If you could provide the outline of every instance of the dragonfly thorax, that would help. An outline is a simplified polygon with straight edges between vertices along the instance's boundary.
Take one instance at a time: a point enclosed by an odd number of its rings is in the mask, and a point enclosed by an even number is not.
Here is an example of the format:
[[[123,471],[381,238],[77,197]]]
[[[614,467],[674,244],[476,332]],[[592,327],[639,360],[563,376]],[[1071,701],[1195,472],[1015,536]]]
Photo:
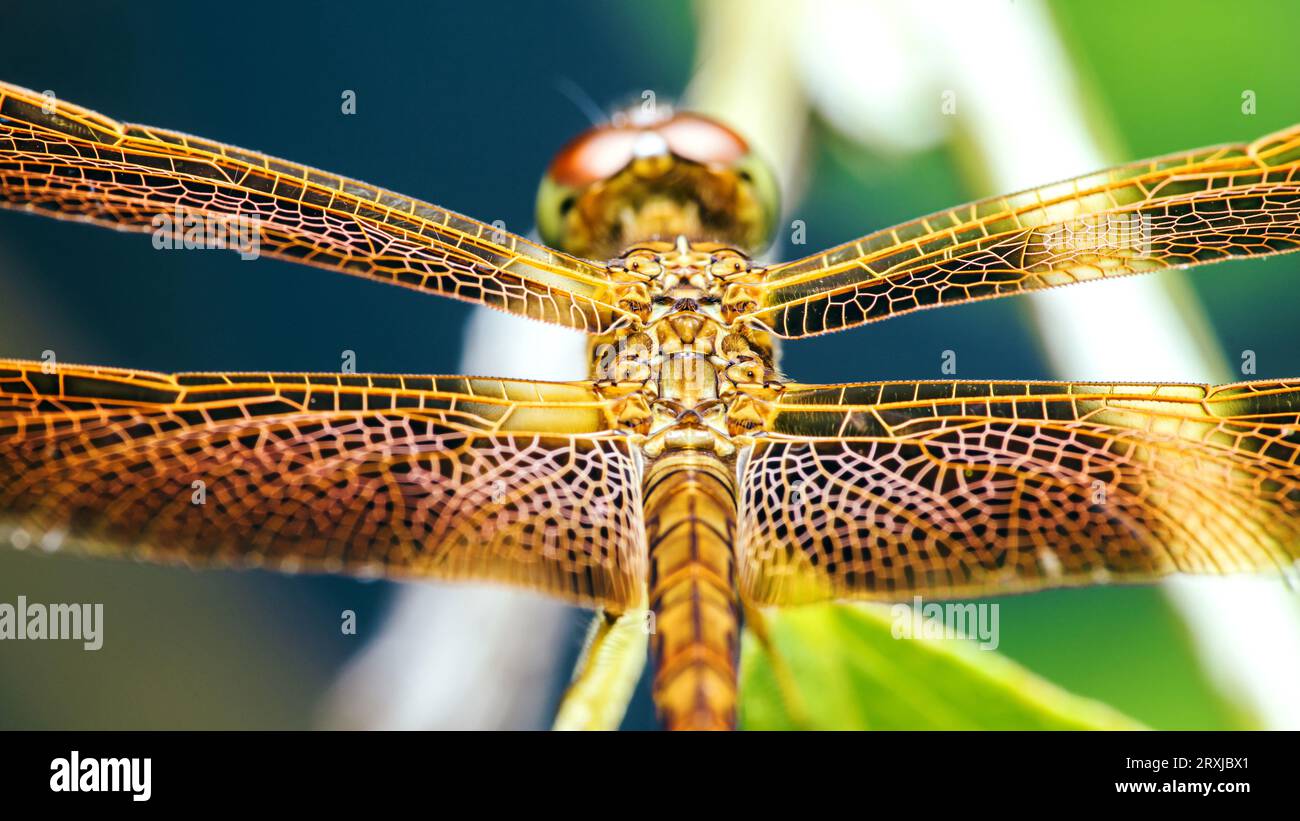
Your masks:
[[[613,412],[619,426],[645,436],[648,453],[666,448],[706,448],[727,456],[734,448],[734,439],[762,426],[769,412],[769,404],[782,389],[775,369],[773,344],[769,335],[740,318],[753,309],[759,273],[739,251],[719,244],[692,243],[681,237],[676,243],[648,243],[634,248],[610,266],[612,274],[621,281],[617,304],[636,318],[625,326],[593,342],[593,377],[604,394],[616,399]]]

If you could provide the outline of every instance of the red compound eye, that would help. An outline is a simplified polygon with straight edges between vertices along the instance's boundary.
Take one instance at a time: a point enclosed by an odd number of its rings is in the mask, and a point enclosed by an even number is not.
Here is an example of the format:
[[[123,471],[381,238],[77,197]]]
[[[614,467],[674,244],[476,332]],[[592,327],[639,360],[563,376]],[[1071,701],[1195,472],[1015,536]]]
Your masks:
[[[633,118],[620,125],[603,125],[590,129],[571,141],[557,154],[550,167],[550,178],[560,185],[577,188],[611,177],[627,166],[636,156],[645,154],[648,146],[652,151],[656,145],[682,158],[710,166],[732,166],[748,153],[748,146],[742,138],[726,126],[697,114],[677,113],[662,121],[639,125]]]
[[[656,130],[664,139],[672,153],[685,159],[707,165],[731,166],[748,154],[749,148],[745,140],[729,128],[715,121],[696,114],[684,113],[677,115],[658,126]]]
[[[558,184],[574,188],[579,188],[613,176],[625,167],[634,158],[634,146],[639,129],[618,128],[611,126],[598,126],[583,133],[565,145],[553,160],[549,172],[551,178]]]

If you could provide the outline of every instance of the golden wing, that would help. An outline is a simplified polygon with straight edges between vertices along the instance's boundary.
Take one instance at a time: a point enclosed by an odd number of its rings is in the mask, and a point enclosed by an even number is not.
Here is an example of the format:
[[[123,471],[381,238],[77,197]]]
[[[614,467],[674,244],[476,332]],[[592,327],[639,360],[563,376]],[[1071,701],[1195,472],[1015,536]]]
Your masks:
[[[757,603],[789,604],[837,598],[892,599],[916,593],[939,597],[1002,593],[1113,581],[1144,581],[1169,574],[1288,570],[1300,556],[1300,382],[1256,382],[1228,386],[995,382],[908,382],[791,387],[779,400],[770,438],[759,438],[740,463],[741,495],[737,539],[742,593]]]
[[[0,360],[0,540],[35,550],[71,550],[173,563],[270,567],[385,576],[491,580],[521,585],[586,605],[629,606],[642,597],[646,574],[639,464],[627,439],[608,429],[606,406],[587,385],[452,377],[313,374],[162,374],[60,365],[48,375],[39,363]]]
[[[813,256],[776,266],[766,272],[754,310],[744,318],[766,325],[783,338],[800,338],[830,332],[926,308],[1023,293],[1066,284],[1209,263],[1233,257],[1270,255],[1300,250],[1300,125],[1244,145],[1223,146],[1145,161],[1007,196],[978,201],[881,231]]]
[[[609,275],[603,266],[570,257],[467,217],[365,184],[241,149],[177,133],[114,121],[97,113],[0,82],[0,205],[126,230],[151,232],[168,225],[178,234],[202,220],[226,220],[256,236],[255,252],[467,301],[590,332],[606,331],[624,313],[613,300]]]

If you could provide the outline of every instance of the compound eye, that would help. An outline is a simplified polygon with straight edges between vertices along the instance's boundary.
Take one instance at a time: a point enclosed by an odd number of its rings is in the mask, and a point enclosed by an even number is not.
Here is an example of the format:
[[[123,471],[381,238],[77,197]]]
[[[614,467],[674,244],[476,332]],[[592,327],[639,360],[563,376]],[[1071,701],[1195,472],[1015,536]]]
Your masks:
[[[682,112],[658,122],[640,123],[630,122],[597,126],[575,137],[557,153],[546,174],[555,185],[577,189],[611,178],[640,156],[670,152],[678,157],[712,167],[736,168],[749,154],[749,148],[744,139],[725,125],[699,115]],[[742,169],[742,176],[748,183],[750,170]]]
[[[657,132],[663,137],[672,153],[678,156],[708,166],[734,167],[749,153],[749,147],[743,138],[729,128],[713,120],[690,113],[680,113],[656,127]]]
[[[770,243],[780,205],[772,171],[750,150],[746,141],[728,127],[700,115],[680,112],[645,118],[624,117],[586,131],[564,146],[550,165],[539,187],[537,214],[539,233],[549,246],[583,256],[612,256],[630,242],[694,233],[753,252]],[[701,226],[698,211],[701,202],[713,203]]]
[[[558,185],[576,189],[610,178],[627,166],[635,156],[637,131],[609,126],[598,126],[585,132],[567,144],[554,158],[548,172],[550,179]]]

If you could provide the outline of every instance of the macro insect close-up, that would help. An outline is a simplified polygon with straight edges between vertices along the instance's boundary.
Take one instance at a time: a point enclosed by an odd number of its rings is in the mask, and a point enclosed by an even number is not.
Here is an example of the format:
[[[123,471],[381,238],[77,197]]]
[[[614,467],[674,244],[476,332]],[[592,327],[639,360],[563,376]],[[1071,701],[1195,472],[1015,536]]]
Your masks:
[[[960,305],[1060,289],[1058,306],[1129,277],[1190,268],[1187,277],[1215,277],[1209,265],[1300,250],[1300,127],[1224,128],[1221,144],[1132,161],[941,210],[819,248],[786,235],[804,230],[784,166],[704,99],[698,82],[676,102],[649,91],[605,112],[553,154],[535,199],[535,235],[442,198],[437,205],[287,159],[162,127],[130,124],[90,94],[44,90],[35,70],[0,81],[0,206],[0,230],[23,231],[36,215],[150,235],[148,249],[179,270],[202,248],[231,251],[203,262],[274,278],[295,263],[297,283],[314,292],[334,271],[418,303],[433,294],[566,329],[585,346],[586,376],[559,380],[526,371],[553,355],[501,330],[468,343],[510,350],[525,372],[373,373],[373,357],[342,355],[342,369],[249,369],[251,353],[224,369],[155,368],[170,358],[92,361],[36,340],[38,356],[5,337],[0,362],[0,541],[20,551],[209,568],[257,569],[415,582],[478,582],[517,588],[594,612],[570,680],[546,708],[559,728],[618,728],[644,672],[656,727],[832,726],[783,618],[834,602],[923,606],[1047,590],[1155,582],[1172,575],[1293,577],[1300,562],[1300,359],[1278,364],[1283,374],[1152,378],[1010,379],[985,360],[977,376],[947,341],[933,343],[940,370],[909,381],[869,370],[840,381],[807,381],[793,356],[802,341],[832,333],[855,341],[831,355],[840,373],[859,371],[853,351],[875,347],[875,324]],[[271,339],[357,311],[344,295],[316,294],[308,311],[284,303]],[[1138,359],[1158,347],[1103,297],[1084,316],[1096,336],[1133,336],[1125,355]],[[1101,705],[1063,695],[1043,716],[1080,710],[1077,726],[1141,726]],[[771,695],[766,709],[743,705],[742,643],[746,659]],[[925,97],[946,116],[978,104],[940,87]],[[527,112],[510,140],[532,142],[527,120],[553,118],[561,103]],[[334,94],[344,116],[367,105],[365,88]],[[111,563],[32,558],[51,579],[68,567]],[[726,56],[709,56],[702,22],[700,73],[726,71]],[[1232,269],[1238,288],[1251,291],[1249,262]],[[56,242],[78,242],[90,232],[66,226]],[[735,4],[700,4],[705,20]],[[147,336],[152,307],[131,320]],[[369,312],[367,323],[384,326],[393,314]],[[439,151],[425,165],[456,161]],[[991,340],[1007,326],[979,329]]]

